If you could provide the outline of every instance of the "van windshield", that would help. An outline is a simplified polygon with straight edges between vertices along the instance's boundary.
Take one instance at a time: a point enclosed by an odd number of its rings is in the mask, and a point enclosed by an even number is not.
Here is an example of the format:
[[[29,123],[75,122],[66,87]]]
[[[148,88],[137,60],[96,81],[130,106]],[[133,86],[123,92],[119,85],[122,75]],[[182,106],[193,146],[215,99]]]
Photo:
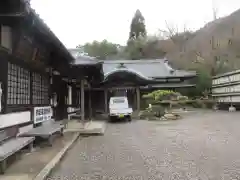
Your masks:
[[[114,99],[113,102],[114,104],[123,103],[126,101],[123,99]]]

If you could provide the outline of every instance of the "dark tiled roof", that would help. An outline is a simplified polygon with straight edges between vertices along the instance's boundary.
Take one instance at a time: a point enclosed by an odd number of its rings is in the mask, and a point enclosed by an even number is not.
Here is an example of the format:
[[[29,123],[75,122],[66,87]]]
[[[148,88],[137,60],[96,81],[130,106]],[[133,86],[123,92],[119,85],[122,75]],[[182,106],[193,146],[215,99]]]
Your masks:
[[[68,49],[68,50],[72,55],[75,59],[73,63],[71,64],[76,65],[93,65],[101,63],[101,61],[100,61],[94,57],[92,57],[88,56],[81,52],[81,49],[76,48],[74,49]]]
[[[78,56],[73,63],[75,65],[92,65],[101,63],[102,62],[96,59],[90,58],[92,57],[84,56]]]
[[[196,76],[196,72],[193,72],[181,70],[175,70],[171,68],[168,64],[168,61],[165,59],[142,60],[109,60],[101,61],[96,58],[88,56],[83,53],[81,49],[77,48],[73,49],[69,49],[69,51],[75,58],[74,65],[93,65],[101,63],[103,64],[103,71],[105,78],[109,75],[119,71],[132,73],[137,75],[144,79],[149,80],[153,80],[158,78],[177,77],[191,77]],[[118,67],[122,64],[123,66],[120,68]]]
[[[108,60],[103,62],[103,71],[105,76],[112,73],[119,71],[119,66],[122,62],[124,68],[123,69],[123,70],[131,72],[138,73],[142,76],[146,77],[150,79],[162,78],[171,77],[187,77],[196,76],[195,72],[180,70],[175,70],[171,68],[168,64],[168,61],[165,59],[159,59],[155,60]]]

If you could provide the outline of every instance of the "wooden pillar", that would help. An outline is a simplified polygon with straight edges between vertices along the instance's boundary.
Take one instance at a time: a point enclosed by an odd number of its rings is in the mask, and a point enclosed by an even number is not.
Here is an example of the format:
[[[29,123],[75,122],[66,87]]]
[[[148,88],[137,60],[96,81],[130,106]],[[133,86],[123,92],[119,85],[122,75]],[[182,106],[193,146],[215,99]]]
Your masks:
[[[106,114],[108,111],[108,101],[107,103],[108,96],[107,98],[108,92],[107,94],[107,89],[104,89],[104,104],[105,110],[104,108]]]
[[[137,102],[137,111],[140,111],[140,102],[141,104],[140,99],[140,88],[138,87],[136,88]]]
[[[77,94],[78,92],[78,107],[81,108],[81,89],[80,91],[78,90]]]
[[[72,105],[72,88],[69,84],[68,87],[68,105]]]
[[[134,94],[136,94],[135,91],[133,91],[132,96],[133,96],[134,106],[133,105],[135,111],[136,109],[137,111],[137,95]]]
[[[89,88],[89,98],[88,96],[89,104],[88,102],[89,106],[88,109],[89,107],[89,118],[91,121],[92,117],[92,109],[91,96],[91,91]]]
[[[1,84],[2,92],[1,102],[0,102],[2,106],[1,113],[5,113],[7,109],[8,92],[8,58],[3,56],[0,63],[1,70],[0,73],[0,80]]]
[[[85,117],[85,113],[84,104],[85,106],[84,99],[84,79],[81,79],[81,119],[83,122]]]

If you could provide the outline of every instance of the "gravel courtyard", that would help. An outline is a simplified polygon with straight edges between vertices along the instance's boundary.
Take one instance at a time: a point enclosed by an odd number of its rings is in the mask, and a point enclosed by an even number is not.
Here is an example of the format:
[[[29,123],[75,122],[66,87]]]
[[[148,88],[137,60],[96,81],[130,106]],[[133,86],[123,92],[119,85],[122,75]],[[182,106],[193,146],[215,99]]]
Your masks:
[[[193,180],[207,179],[216,180],[221,180],[240,179],[240,113],[216,112],[205,111],[187,114],[184,119],[176,121],[161,122],[147,121],[134,121],[131,123],[118,123],[108,124],[106,132],[104,136],[96,136],[80,139],[68,153],[61,163],[48,179],[81,180],[149,180],[161,179],[168,180],[172,179]]]

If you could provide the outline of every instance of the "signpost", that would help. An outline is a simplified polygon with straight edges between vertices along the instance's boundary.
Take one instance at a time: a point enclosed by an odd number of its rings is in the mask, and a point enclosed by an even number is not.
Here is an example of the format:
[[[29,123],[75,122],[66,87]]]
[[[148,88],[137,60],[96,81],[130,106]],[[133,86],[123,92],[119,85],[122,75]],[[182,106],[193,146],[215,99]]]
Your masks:
[[[52,116],[52,110],[51,106],[46,106],[44,107],[36,107],[34,108],[33,117],[34,124],[36,124],[46,121],[51,120]]]

